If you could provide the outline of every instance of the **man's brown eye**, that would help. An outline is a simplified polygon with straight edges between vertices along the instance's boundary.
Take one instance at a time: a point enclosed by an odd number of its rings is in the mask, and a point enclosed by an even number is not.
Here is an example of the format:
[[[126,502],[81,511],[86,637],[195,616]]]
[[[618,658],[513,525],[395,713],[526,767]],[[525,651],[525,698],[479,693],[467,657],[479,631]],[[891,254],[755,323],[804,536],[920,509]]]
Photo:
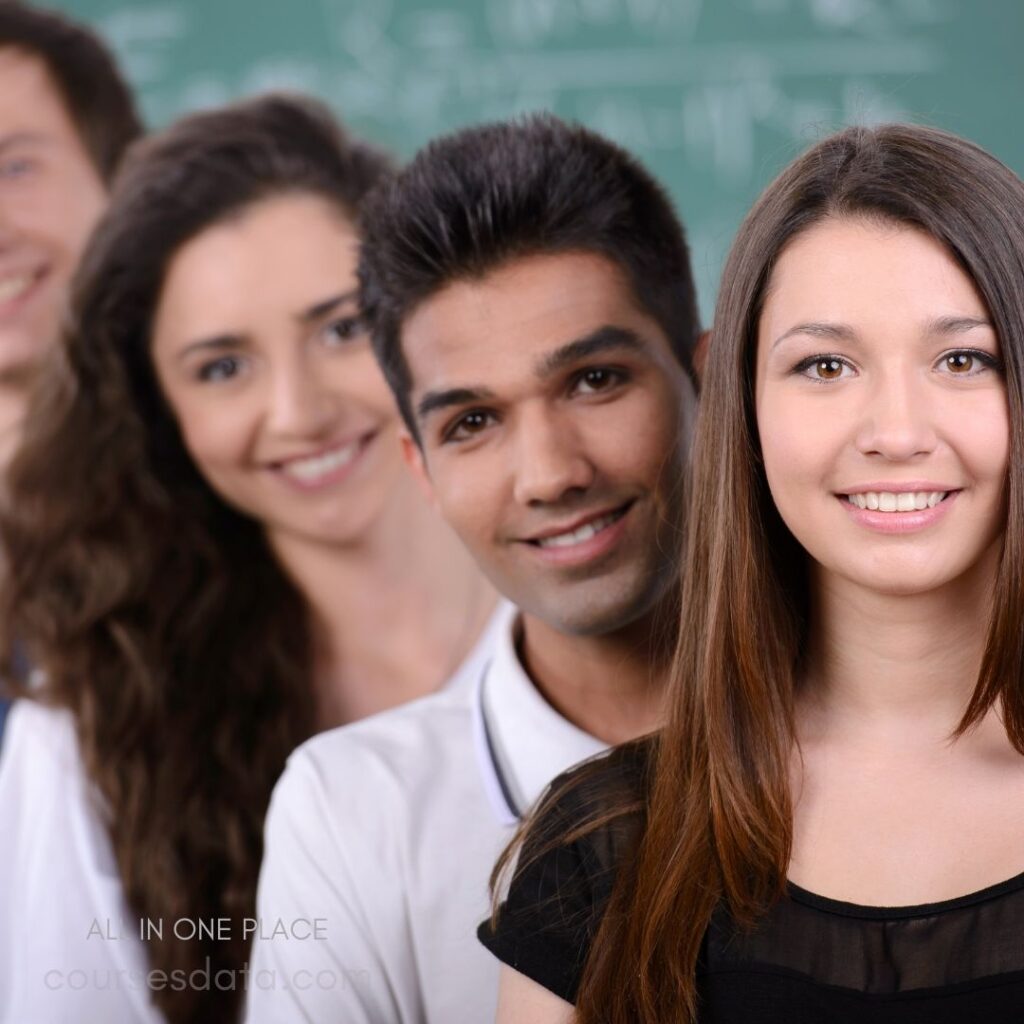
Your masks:
[[[486,425],[486,416],[482,413],[470,413],[461,420],[459,424],[460,428],[466,429],[472,432],[473,431],[480,429]]]

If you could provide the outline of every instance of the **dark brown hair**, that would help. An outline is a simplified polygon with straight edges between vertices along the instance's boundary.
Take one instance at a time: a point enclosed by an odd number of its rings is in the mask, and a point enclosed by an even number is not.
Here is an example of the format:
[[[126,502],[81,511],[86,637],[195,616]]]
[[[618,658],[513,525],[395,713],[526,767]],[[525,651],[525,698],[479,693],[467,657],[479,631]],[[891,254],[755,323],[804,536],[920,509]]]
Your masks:
[[[271,554],[260,525],[229,507],[210,489],[186,454],[178,428],[156,383],[150,352],[151,326],[168,262],[186,240],[270,195],[317,194],[352,219],[367,189],[391,169],[387,157],[342,133],[323,106],[307,100],[269,97],[187,118],[134,148],[117,180],[109,210],[87,248],[73,290],[73,320],[32,408],[23,448],[11,468],[9,504],[0,518],[0,541],[8,557],[0,600],[4,653],[9,664],[17,640],[46,677],[44,690],[22,692],[72,710],[87,771],[102,797],[128,904],[139,916],[167,921],[166,938],[148,941],[150,965],[166,971],[202,968],[240,970],[247,956],[240,918],[253,915],[266,805],[287,755],[312,729],[311,639],[306,605]],[[162,989],[153,998],[172,1022],[230,1021],[237,1011],[243,983],[236,973],[234,992]],[[182,942],[172,937],[170,923],[180,918],[232,918],[232,941]]]
[[[375,350],[409,430],[418,435],[409,397],[412,384],[401,344],[402,324],[418,303],[456,280],[480,277],[511,259],[535,254],[577,251],[602,254],[623,270],[641,307],[659,324],[681,364],[693,377],[692,351],[700,330],[685,232],[665,191],[637,160],[599,134],[544,113],[517,120],[469,128],[429,143],[390,183],[375,192],[363,211],[365,245],[360,267],[364,304],[372,325]]]
[[[17,0],[3,0],[0,4],[0,47],[13,47],[31,54],[43,62],[56,89],[101,180],[109,187],[117,167],[128,146],[143,130],[132,95],[110,52],[92,31],[60,14],[28,5]]]
[[[978,287],[1001,343],[1011,423],[1007,522],[987,641],[975,690],[958,729],[962,734],[998,702],[1011,743],[1024,753],[1024,397],[1024,222],[1011,212],[1024,209],[1024,182],[978,146],[938,130],[913,126],[853,127],[822,141],[790,165],[763,194],[738,232],[724,271],[698,420],[690,508],[717,514],[690,514],[682,602],[684,616],[672,672],[667,723],[652,745],[653,768],[643,807],[644,825],[635,855],[624,860],[587,964],[577,1002],[578,1024],[662,1024],[697,1020],[695,965],[713,910],[722,903],[740,927],[752,925],[783,892],[793,839],[789,765],[794,743],[794,680],[806,636],[808,597],[804,553],[782,523],[768,491],[761,460],[753,403],[753,364],[760,311],[773,266],[790,240],[826,217],[868,217],[916,227],[941,242]],[[637,807],[624,804],[619,813],[634,814]]]

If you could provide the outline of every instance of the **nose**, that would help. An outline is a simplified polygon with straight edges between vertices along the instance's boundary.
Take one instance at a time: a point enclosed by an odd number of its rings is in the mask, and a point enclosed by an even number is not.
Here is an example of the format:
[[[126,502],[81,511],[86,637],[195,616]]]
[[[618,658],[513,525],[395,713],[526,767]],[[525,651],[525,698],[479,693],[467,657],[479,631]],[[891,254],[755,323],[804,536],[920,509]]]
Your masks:
[[[935,447],[937,440],[926,387],[920,386],[911,372],[893,372],[880,379],[869,389],[857,438],[857,447],[862,454],[879,457],[891,461],[905,461],[931,452]]]
[[[271,377],[265,420],[268,429],[282,438],[304,440],[318,437],[326,433],[333,424],[336,413],[335,398],[326,381],[305,360],[299,359],[287,365],[280,365],[274,368]]]
[[[515,449],[515,468],[514,498],[520,504],[533,506],[557,503],[573,492],[583,492],[593,483],[595,471],[574,429],[545,407],[523,412],[518,428]]]

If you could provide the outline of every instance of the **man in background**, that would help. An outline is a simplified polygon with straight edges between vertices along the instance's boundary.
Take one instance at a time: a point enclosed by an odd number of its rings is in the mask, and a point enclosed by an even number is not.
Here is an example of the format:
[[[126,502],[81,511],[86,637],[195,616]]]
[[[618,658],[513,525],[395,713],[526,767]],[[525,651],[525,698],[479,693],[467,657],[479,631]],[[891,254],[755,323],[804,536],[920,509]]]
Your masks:
[[[258,902],[260,925],[249,978],[249,1024],[343,1021],[347,1024],[481,1024],[495,1017],[498,966],[475,940],[476,925],[488,912],[487,876],[518,821],[553,777],[582,759],[655,729],[677,625],[682,475],[695,396],[693,366],[699,330],[689,258],[681,226],[663,190],[631,156],[597,134],[544,115],[466,130],[432,143],[364,207],[363,290],[376,351],[405,419],[405,455],[432,499],[499,592],[512,602],[484,667],[423,700],[318,737],[294,753],[271,803]]]
[[[31,386],[42,360],[58,336],[72,276],[90,233],[106,205],[107,193],[121,156],[142,129],[132,96],[108,50],[92,32],[60,15],[11,0],[0,1],[0,474],[8,465],[19,439]]]

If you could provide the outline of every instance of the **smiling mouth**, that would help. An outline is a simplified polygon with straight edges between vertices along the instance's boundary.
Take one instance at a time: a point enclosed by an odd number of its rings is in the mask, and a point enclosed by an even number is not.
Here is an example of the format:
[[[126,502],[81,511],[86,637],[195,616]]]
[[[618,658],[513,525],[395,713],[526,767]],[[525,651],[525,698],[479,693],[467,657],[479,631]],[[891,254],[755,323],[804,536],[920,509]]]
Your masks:
[[[526,542],[541,549],[568,548],[588,541],[613,525],[626,515],[633,503],[629,502],[617,509],[594,518],[569,531],[541,538],[532,539]]]
[[[28,293],[42,277],[45,272],[41,271],[31,271],[0,278],[0,306],[16,301]]]
[[[351,463],[367,446],[374,436],[371,432],[346,444],[312,456],[292,459],[274,464],[272,468],[302,484],[313,484],[340,471]]]
[[[869,491],[840,495],[842,499],[859,509],[892,513],[901,513],[917,511],[933,508],[948,498],[955,491],[908,492]]]

